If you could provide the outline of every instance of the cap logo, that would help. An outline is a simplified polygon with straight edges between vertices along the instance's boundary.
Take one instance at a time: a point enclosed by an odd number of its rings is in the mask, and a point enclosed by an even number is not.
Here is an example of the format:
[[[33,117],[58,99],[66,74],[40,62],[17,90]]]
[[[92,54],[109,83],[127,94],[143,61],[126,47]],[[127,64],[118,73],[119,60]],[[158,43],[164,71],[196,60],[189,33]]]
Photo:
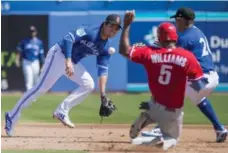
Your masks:
[[[86,35],[86,33],[84,29],[85,28],[81,28],[76,30],[76,34],[81,37],[85,35]]]

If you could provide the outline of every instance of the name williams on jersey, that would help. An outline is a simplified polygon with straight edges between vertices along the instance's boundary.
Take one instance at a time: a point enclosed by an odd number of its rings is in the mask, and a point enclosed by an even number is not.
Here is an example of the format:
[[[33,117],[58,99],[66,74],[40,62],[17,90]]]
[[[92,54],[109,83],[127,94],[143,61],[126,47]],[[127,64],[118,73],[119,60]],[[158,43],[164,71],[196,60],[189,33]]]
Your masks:
[[[161,54],[157,53],[159,54],[152,54],[151,57],[152,63],[172,63],[182,67],[185,67],[187,60],[188,59],[184,57],[179,55],[171,54]]]

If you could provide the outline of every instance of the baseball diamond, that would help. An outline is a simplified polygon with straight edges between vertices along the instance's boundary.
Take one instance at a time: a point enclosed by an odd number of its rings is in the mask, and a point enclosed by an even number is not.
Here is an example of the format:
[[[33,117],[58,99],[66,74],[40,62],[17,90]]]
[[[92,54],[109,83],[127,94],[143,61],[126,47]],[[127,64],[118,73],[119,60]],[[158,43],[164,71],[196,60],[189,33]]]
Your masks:
[[[161,1],[120,1],[116,0],[94,1],[2,1],[1,28],[1,123],[1,152],[6,153],[148,153],[228,153],[228,147],[228,116],[228,40],[228,34],[226,30],[228,26],[228,1],[177,1],[173,0]]]

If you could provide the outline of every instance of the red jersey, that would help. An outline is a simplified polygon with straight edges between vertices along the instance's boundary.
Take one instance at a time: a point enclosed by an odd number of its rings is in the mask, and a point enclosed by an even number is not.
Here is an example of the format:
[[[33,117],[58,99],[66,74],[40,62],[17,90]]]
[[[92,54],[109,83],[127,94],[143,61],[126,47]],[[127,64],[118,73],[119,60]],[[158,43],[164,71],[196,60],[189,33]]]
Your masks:
[[[166,48],[159,48],[144,46],[134,46],[130,49],[130,53],[129,55],[131,60],[137,63],[143,64],[146,70],[148,78],[149,87],[155,101],[169,108],[180,108],[183,106],[185,94],[185,90],[187,79],[191,80],[195,80],[199,79],[203,77],[203,73],[201,68],[196,58],[192,53],[181,48],[168,49]]]

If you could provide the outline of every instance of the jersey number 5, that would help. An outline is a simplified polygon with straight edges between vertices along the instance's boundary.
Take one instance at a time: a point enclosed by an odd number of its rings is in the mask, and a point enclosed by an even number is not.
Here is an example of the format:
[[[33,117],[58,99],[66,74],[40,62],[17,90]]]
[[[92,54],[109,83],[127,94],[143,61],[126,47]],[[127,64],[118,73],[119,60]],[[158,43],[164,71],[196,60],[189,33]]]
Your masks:
[[[163,65],[161,66],[160,75],[158,79],[158,82],[163,85],[168,85],[170,83],[171,75],[171,71],[173,67],[170,65]]]

